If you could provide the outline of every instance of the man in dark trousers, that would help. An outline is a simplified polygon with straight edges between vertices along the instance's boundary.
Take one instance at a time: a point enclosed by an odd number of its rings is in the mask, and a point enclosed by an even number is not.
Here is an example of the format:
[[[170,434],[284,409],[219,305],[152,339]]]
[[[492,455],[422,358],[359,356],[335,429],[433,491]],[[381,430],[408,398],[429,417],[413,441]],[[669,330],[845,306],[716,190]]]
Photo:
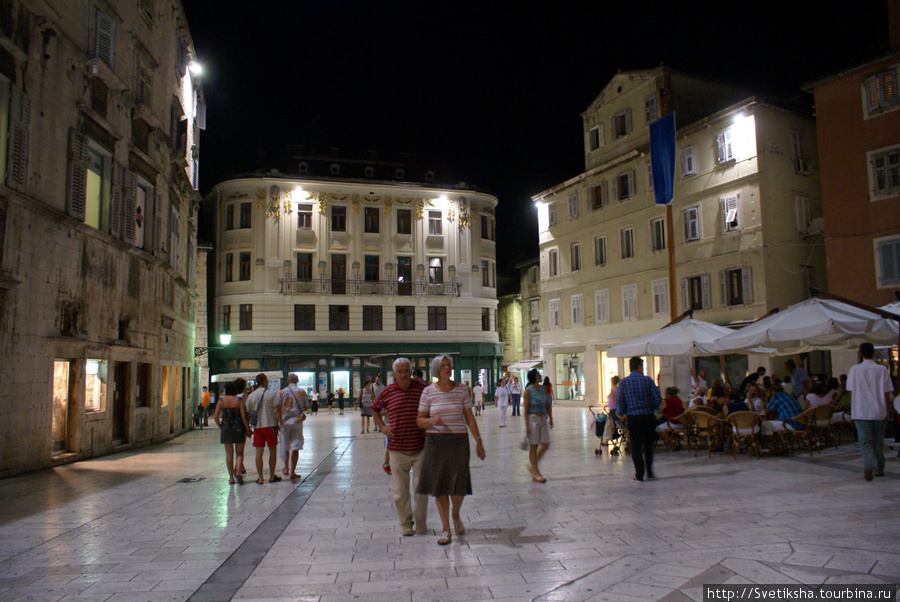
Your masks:
[[[660,408],[662,399],[660,392],[653,379],[643,374],[643,358],[633,356],[629,361],[630,375],[619,381],[617,399],[617,412],[621,415],[626,415],[631,442],[631,452],[635,470],[634,481],[643,481],[645,476],[650,479],[655,477],[652,469],[653,455],[653,446],[655,441],[656,413]]]

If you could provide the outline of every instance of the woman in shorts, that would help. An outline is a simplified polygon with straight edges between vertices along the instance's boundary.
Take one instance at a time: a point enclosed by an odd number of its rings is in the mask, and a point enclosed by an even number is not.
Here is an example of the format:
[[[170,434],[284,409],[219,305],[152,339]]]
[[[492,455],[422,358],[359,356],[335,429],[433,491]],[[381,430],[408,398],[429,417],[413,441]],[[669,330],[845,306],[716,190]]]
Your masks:
[[[532,369],[528,374],[528,384],[523,393],[523,406],[526,419],[526,434],[529,444],[530,471],[534,482],[544,483],[547,479],[541,473],[538,467],[538,463],[549,447],[550,441],[549,432],[553,427],[552,409],[546,390],[540,381],[540,375],[537,369]]]

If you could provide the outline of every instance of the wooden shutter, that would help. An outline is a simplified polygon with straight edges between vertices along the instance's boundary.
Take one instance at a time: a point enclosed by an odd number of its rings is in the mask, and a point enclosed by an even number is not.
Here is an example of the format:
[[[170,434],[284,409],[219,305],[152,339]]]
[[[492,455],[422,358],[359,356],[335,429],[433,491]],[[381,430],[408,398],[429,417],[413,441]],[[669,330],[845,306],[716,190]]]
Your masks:
[[[689,284],[687,278],[681,278],[681,291],[682,301],[681,306],[682,312],[686,311],[690,308],[691,304]]]
[[[169,224],[170,228],[170,242],[169,255],[170,263],[173,268],[178,268],[179,228],[179,214],[177,209],[173,205],[170,208],[170,220]]]
[[[153,247],[154,255],[162,259],[165,255],[165,246],[161,236],[162,224],[162,199],[161,194],[157,192],[154,196]]]
[[[704,309],[708,309],[712,307],[711,304],[711,291],[710,274],[702,274],[701,277],[702,301],[702,305]]]
[[[135,240],[136,221],[136,202],[137,192],[136,173],[130,170],[126,170],[124,181],[124,223],[123,234],[124,240],[130,244],[134,244]],[[149,199],[145,198],[145,205],[149,204]]]
[[[136,102],[150,106],[152,105],[152,86],[153,78],[152,69],[144,57],[138,57],[137,64]]]
[[[881,74],[880,89],[880,99],[881,106],[890,106],[898,103],[897,88],[897,82],[896,71],[892,69]]]
[[[115,237],[121,239],[123,236],[123,215],[124,211],[123,202],[123,188],[125,167],[118,163],[113,163],[112,170],[110,221],[110,234]]]
[[[632,129],[632,111],[630,108],[625,110],[626,135],[631,133]]]
[[[872,156],[874,192],[882,192],[887,190],[887,174],[886,163],[887,155],[884,153],[880,153]]]
[[[21,192],[25,192],[27,181],[27,173],[30,109],[30,100],[21,88],[11,85],[11,92],[9,127],[9,136],[7,152],[7,186]]]
[[[69,136],[68,194],[68,211],[69,215],[84,222],[86,211],[87,165],[87,146],[88,142],[86,136],[77,131],[72,129]]]
[[[745,305],[749,305],[753,303],[753,292],[752,269],[750,266],[742,268],[742,284],[743,302]]]
[[[896,150],[887,152],[886,165],[888,191],[892,192],[897,192],[900,187],[900,150]]]
[[[98,58],[108,65],[110,68],[114,68],[114,44],[115,22],[112,18],[97,9],[95,23],[95,40],[94,57]]]
[[[725,307],[728,305],[727,288],[726,271],[719,271],[720,293],[720,303],[721,307]]]
[[[740,195],[737,194],[724,197],[723,202],[724,226],[725,231],[736,229],[740,227],[739,210],[739,203]]]

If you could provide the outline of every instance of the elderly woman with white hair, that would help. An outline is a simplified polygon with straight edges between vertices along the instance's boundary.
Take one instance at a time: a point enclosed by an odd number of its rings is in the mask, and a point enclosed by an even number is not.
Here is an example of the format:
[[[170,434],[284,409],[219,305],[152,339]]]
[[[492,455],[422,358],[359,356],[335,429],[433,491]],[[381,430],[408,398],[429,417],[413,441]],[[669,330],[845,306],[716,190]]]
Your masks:
[[[476,442],[476,453],[482,461],[486,456],[477,423],[472,410],[472,400],[467,386],[452,381],[453,359],[446,355],[441,355],[434,358],[431,365],[432,375],[437,375],[437,382],[426,387],[422,394],[418,411],[417,424],[426,434],[422,475],[416,490],[417,494],[434,495],[442,526],[442,532],[438,545],[451,544],[450,521],[451,502],[455,534],[461,536],[466,532],[460,516],[460,511],[465,495],[473,494],[469,468],[470,451],[468,431],[471,430]]]

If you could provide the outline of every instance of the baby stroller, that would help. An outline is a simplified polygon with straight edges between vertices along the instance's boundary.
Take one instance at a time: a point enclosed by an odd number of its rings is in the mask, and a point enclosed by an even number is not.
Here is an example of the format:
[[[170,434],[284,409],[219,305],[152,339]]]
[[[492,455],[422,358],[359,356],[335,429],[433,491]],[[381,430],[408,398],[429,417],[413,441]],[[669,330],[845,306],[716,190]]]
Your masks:
[[[600,408],[588,407],[594,416],[593,427],[595,434],[602,444],[595,451],[595,455],[601,455],[604,447],[608,443],[612,443],[612,447],[609,451],[609,455],[618,455],[624,444],[624,451],[629,452],[627,427],[623,418],[618,415],[614,417],[608,412],[604,411]],[[608,434],[608,439],[603,438]]]

